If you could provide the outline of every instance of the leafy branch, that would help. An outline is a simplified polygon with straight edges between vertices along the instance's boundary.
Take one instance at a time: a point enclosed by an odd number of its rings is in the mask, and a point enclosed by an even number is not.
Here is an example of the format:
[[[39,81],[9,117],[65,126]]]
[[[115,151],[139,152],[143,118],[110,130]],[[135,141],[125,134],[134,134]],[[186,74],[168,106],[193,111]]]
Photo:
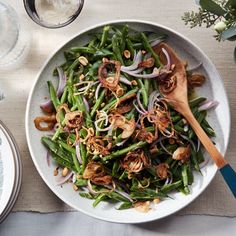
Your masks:
[[[198,12],[190,11],[192,12],[185,12],[182,18],[186,25],[190,25],[190,29],[194,27],[199,26],[199,27],[204,26],[208,28],[214,26],[216,33],[214,36],[218,41],[231,40],[231,41],[236,40],[236,0],[196,0],[197,4],[200,5]],[[235,59],[236,63],[236,54],[234,52]],[[235,51],[236,53],[236,46]]]

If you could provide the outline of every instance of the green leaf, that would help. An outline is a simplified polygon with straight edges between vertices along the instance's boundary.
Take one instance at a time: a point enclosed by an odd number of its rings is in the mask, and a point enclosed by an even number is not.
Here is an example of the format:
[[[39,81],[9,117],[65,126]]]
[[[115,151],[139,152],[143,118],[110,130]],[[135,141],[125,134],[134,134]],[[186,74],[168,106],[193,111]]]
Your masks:
[[[228,0],[227,4],[225,5],[227,6],[231,5],[232,7],[236,9],[236,0]]]
[[[232,27],[222,32],[224,33],[221,34],[221,38],[224,40],[232,39],[232,37],[236,36],[236,26],[234,27]]]
[[[200,0],[200,2],[199,2],[201,7],[206,10],[216,15],[220,16],[225,14],[226,12],[223,8],[214,1],[212,0]]]

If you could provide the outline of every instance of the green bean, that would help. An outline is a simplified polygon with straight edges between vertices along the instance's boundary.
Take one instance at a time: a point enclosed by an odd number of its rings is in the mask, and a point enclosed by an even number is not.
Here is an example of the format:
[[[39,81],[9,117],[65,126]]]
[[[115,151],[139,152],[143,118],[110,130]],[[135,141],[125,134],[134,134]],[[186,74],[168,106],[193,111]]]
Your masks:
[[[113,177],[117,175],[118,171],[119,171],[120,165],[119,161],[115,161],[112,168],[112,175]]]
[[[122,210],[131,208],[133,206],[132,202],[125,202],[121,204],[117,209],[118,210]]]
[[[202,123],[201,124],[202,127],[207,134],[207,135],[211,137],[215,137],[216,136],[215,132],[211,126],[209,124],[206,119],[203,119]]]
[[[79,150],[81,155],[82,163],[82,171],[83,173],[87,165],[88,161],[88,159],[85,145],[82,143],[80,143],[80,150]],[[83,129],[81,130],[80,131],[80,136],[83,138],[87,137],[86,136],[86,135]]]
[[[99,203],[107,198],[107,197],[105,193],[100,194],[98,195],[93,203],[93,207],[96,207]]]
[[[194,108],[194,107],[198,106],[205,101],[206,101],[206,98],[202,97],[199,97],[194,99],[190,101],[189,100],[189,104],[190,108]]]
[[[75,172],[75,167],[72,165],[74,164],[69,161],[64,159],[52,152],[51,154],[52,158],[59,166],[66,167],[71,170],[74,170]]]
[[[56,91],[51,81],[47,81],[48,86],[51,100],[55,109],[57,110],[57,109],[60,104],[60,102],[58,98],[57,97]]]
[[[95,196],[93,194],[85,192],[81,192],[78,194],[82,197],[84,197],[88,199],[95,199]]]
[[[103,32],[101,42],[99,46],[100,48],[104,47],[107,41],[108,36],[109,34],[110,26],[106,26],[103,28]]]
[[[88,185],[88,181],[85,179],[79,179],[77,178],[74,184],[79,187],[84,187]]]
[[[191,149],[191,157],[190,157],[194,165],[195,171],[196,169],[199,173],[200,171],[200,169],[196,154],[196,152],[195,151]]]
[[[98,109],[102,103],[105,97],[106,89],[103,89],[96,102],[94,105],[92,111],[91,109],[91,114],[90,112],[92,119],[96,113]]]
[[[116,33],[112,38],[112,47],[116,60],[120,61],[123,66],[124,63],[121,52],[119,45],[118,39]]]
[[[126,39],[128,35],[128,31],[129,31],[128,25],[124,25],[123,29],[122,30],[122,34],[120,47],[121,49],[120,48],[121,53],[123,53],[125,49],[126,43]]]
[[[71,49],[69,49],[73,52],[78,52],[88,54],[92,54],[92,56],[95,52],[96,51],[92,48],[88,47],[71,47]]]
[[[138,79],[138,84],[141,91],[143,102],[144,107],[146,108],[148,104],[148,95],[147,90],[146,90],[144,85],[141,79]]]
[[[124,100],[128,97],[129,97],[134,94],[136,94],[136,93],[138,90],[138,88],[134,88],[136,89],[131,90],[127,93],[118,99],[120,100]],[[101,110],[106,111],[108,110],[116,104],[117,100],[115,100],[117,99],[113,100],[109,103]]]
[[[112,191],[113,192],[106,193],[106,196],[117,201],[126,202],[130,202],[130,200],[125,197],[121,195],[116,192]]]
[[[155,66],[159,68],[162,65],[160,61],[159,57],[154,51],[149,43],[147,38],[145,34],[143,33],[141,33],[141,36],[142,44],[147,52],[151,53],[152,56],[155,60]]]
[[[76,154],[75,148],[74,148],[70,146],[66,143],[60,140],[59,139],[58,144],[66,150],[72,153],[72,154]]]
[[[156,198],[162,198],[167,197],[165,196],[167,195],[162,192],[156,192],[155,190],[149,189],[145,188],[147,189],[143,189],[143,191],[135,191],[130,193],[130,197],[133,199],[138,200],[152,200]]]
[[[64,89],[63,93],[61,97],[60,102],[62,104],[66,102],[68,94],[68,90],[67,85]]]
[[[132,43],[128,37],[126,40],[127,49],[130,51],[132,59],[134,57],[135,51],[133,47]]]
[[[52,140],[50,139],[52,138],[46,137],[45,136],[41,138],[42,143],[49,149],[58,156],[64,160],[70,162],[72,164],[73,162],[71,153],[70,153],[67,151],[61,148],[59,144],[56,142]]]
[[[182,182],[183,180],[184,190],[185,194],[189,194],[190,192],[189,188],[188,187],[188,177],[187,170],[188,166],[185,164],[186,165],[182,165]]]
[[[164,185],[160,190],[161,192],[166,193],[175,189],[176,189],[182,185],[182,180],[179,180],[173,183]]]
[[[129,152],[129,151],[133,151],[143,147],[148,144],[145,142],[141,141],[137,143],[135,143],[133,144],[128,147],[121,150],[119,150],[110,154],[111,155],[108,155],[102,158],[102,162],[106,162],[112,159],[116,158],[125,154]]]

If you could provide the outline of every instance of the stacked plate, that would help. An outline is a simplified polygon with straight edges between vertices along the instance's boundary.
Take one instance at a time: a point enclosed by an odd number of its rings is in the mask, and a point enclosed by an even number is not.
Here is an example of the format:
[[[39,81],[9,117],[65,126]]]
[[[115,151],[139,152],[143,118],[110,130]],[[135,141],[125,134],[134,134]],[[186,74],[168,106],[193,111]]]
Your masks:
[[[15,141],[12,135],[5,125],[0,121],[0,224],[4,220],[11,211],[18,196],[21,184],[22,178],[22,166],[19,151]]]

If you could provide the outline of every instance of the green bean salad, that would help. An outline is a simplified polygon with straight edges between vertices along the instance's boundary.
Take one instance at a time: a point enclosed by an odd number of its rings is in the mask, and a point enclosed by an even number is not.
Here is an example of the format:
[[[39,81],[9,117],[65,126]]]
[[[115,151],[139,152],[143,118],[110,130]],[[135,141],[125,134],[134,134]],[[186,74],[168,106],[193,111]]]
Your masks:
[[[173,90],[176,83],[171,76],[172,72],[177,69],[170,54],[162,46],[167,37],[153,32],[139,32],[129,29],[129,25],[117,26],[111,26],[107,25],[101,31],[90,35],[90,40],[84,46],[74,46],[64,52],[65,62],[54,70],[53,74],[58,81],[57,89],[51,81],[47,82],[50,98],[40,106],[45,115],[35,118],[35,127],[41,131],[48,131],[41,139],[47,150],[47,159],[49,165],[52,160],[56,165],[54,173],[57,184],[61,185],[70,182],[74,189],[80,196],[94,200],[93,207],[97,206],[102,201],[108,201],[114,203],[119,203],[116,208],[121,210],[133,207],[144,212],[150,211],[151,206],[169,197],[170,192],[179,191],[186,195],[191,193],[191,186],[194,181],[193,171],[201,172],[201,168],[208,162],[204,159],[203,148],[193,130],[185,119],[166,101],[160,88],[160,84],[165,83],[165,92],[167,93]],[[195,87],[204,84],[205,77],[195,72],[196,68],[188,69],[187,63],[183,61],[185,66],[188,79],[189,95],[189,105],[194,115],[210,138],[216,134],[206,119],[208,110],[218,104],[214,101],[210,101],[205,98],[192,95]]]

